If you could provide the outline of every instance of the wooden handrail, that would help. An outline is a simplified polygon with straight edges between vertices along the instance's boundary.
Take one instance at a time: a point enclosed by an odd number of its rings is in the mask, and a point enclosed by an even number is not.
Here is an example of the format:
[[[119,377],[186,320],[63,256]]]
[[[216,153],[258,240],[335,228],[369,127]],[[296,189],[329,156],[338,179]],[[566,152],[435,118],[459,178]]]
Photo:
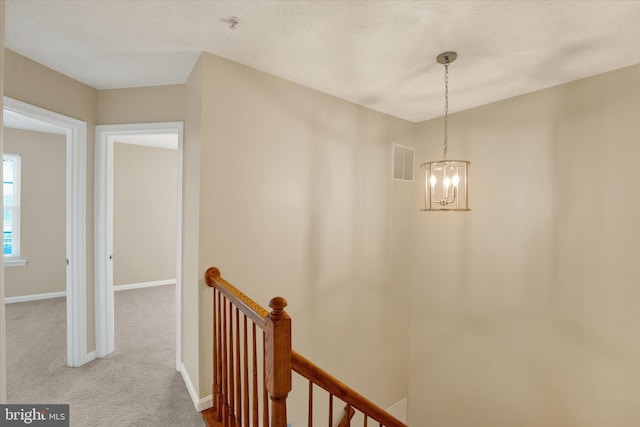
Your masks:
[[[338,398],[347,404],[365,414],[372,419],[386,427],[407,427],[406,425],[375,404],[340,381],[295,351],[292,351],[292,369],[300,375]]]
[[[214,311],[213,316],[214,328],[213,332],[214,342],[213,362],[214,366],[214,381],[212,389],[214,408],[218,420],[225,425],[238,425],[237,419],[248,412],[247,357],[240,357],[240,311],[257,326],[264,331],[263,365],[264,381],[263,426],[285,427],[287,422],[286,399],[292,388],[291,349],[291,320],[284,309],[288,303],[283,297],[275,297],[270,301],[271,313],[265,309],[221,277],[219,269],[211,266],[205,273],[205,281],[208,286],[214,288]],[[222,313],[216,313],[216,292],[226,299],[223,304],[218,301],[218,311],[222,305]],[[254,388],[254,422],[257,422],[257,388]],[[256,357],[254,353],[253,357],[254,367],[252,374],[257,376]],[[245,362],[244,373],[244,383],[242,384],[241,362]],[[243,339],[247,339],[247,327],[244,328]],[[244,398],[244,407],[240,408],[240,398]],[[267,393],[271,403],[270,408],[266,401]],[[231,306],[235,307],[235,323]],[[231,305],[227,314],[227,304]],[[254,352],[256,347],[255,341],[253,346]],[[244,384],[244,395],[242,390]]]
[[[265,309],[221,277],[219,269],[211,266],[205,273],[205,283],[214,289],[213,337],[214,345],[213,353],[214,379],[212,390],[213,402],[213,425],[234,426],[241,425],[240,418],[249,419],[249,400],[252,404],[251,418],[256,426],[258,422],[258,404],[256,344],[256,326],[263,330],[263,356],[264,392],[262,425],[273,427],[285,427],[287,422],[286,400],[292,388],[292,371],[296,372],[309,381],[310,412],[308,417],[312,418],[312,385],[316,385],[331,394],[329,409],[330,415],[334,396],[346,403],[346,415],[339,426],[348,425],[355,409],[361,412],[369,418],[386,427],[407,427],[406,425],[293,350],[291,344],[291,320],[285,310],[288,301],[278,296],[270,300],[271,313]],[[246,319],[253,321],[252,346],[248,344],[249,331]],[[253,352],[251,359],[252,367],[249,371],[247,351],[250,346]],[[249,376],[253,376],[251,382],[252,387],[249,391]],[[267,394],[272,405],[268,405]],[[240,311],[244,317],[242,323]]]
[[[252,321],[262,329],[266,331],[267,325],[267,319],[270,313],[260,305],[244,294],[224,279],[221,276],[219,269],[215,267],[210,267],[205,274],[205,281],[208,286],[213,288],[217,282],[218,286],[217,289],[235,305],[241,309]]]

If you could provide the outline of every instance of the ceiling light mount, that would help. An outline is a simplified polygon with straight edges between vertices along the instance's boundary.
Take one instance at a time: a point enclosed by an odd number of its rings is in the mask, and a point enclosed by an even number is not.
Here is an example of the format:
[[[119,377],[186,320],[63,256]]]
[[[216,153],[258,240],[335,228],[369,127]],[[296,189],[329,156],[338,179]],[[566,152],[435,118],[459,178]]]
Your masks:
[[[449,64],[453,62],[457,59],[457,54],[456,52],[448,51],[449,52],[444,52],[438,55],[437,58],[437,62],[440,64]]]
[[[239,23],[239,18],[235,16],[229,16],[225,18],[221,18],[220,21],[226,23],[229,27],[231,30],[235,30]]]

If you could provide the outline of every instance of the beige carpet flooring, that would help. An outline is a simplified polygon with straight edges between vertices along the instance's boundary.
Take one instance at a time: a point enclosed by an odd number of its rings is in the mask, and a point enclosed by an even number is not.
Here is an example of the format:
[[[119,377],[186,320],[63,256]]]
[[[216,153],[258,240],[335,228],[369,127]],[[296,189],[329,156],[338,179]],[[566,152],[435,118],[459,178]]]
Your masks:
[[[115,292],[115,352],[107,357],[96,360],[80,368],[66,367],[66,298],[10,304],[6,305],[7,323],[7,387],[9,403],[53,404],[58,403],[70,403],[70,425],[76,427],[124,426],[185,427],[204,425],[201,415],[196,411],[181,376],[175,369],[175,322],[174,285]]]

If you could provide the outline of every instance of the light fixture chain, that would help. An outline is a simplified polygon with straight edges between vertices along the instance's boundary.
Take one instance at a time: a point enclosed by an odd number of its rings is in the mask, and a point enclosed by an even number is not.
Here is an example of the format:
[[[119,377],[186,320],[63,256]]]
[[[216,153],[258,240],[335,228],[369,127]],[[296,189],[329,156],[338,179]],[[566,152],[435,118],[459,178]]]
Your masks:
[[[448,146],[448,91],[449,91],[448,87],[448,83],[449,71],[448,73],[449,61],[443,65],[445,65],[445,72],[444,76],[445,84],[445,105],[444,114],[445,112],[444,119],[444,160],[447,160]]]

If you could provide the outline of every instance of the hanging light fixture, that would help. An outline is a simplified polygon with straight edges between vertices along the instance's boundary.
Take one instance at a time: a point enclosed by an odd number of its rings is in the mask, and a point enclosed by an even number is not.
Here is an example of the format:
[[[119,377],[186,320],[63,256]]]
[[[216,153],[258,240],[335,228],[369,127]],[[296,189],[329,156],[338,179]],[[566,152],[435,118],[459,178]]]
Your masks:
[[[444,80],[445,84],[444,135],[443,160],[425,163],[420,166],[425,170],[425,206],[423,211],[469,211],[468,175],[469,161],[461,160],[448,160],[447,154],[448,150],[448,90],[449,64],[455,61],[457,57],[457,52],[444,52],[437,56],[437,62],[445,66]]]

